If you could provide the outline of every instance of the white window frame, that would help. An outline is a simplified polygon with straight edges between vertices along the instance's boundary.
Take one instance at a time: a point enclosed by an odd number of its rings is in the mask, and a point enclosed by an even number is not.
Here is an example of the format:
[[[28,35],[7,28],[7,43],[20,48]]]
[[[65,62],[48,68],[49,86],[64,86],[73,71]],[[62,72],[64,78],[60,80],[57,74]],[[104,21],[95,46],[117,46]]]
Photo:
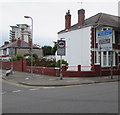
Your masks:
[[[104,54],[105,53],[101,52],[101,65],[103,67],[110,67],[111,65],[110,58],[110,54],[107,50],[106,52],[106,58],[105,56],[106,60],[105,64],[106,62],[105,66],[103,63],[104,59]],[[100,54],[97,50],[96,55],[97,55],[96,59],[97,57],[97,63],[99,63],[100,65]],[[113,52],[113,66],[115,66],[115,60],[116,56],[115,58],[115,52]]]

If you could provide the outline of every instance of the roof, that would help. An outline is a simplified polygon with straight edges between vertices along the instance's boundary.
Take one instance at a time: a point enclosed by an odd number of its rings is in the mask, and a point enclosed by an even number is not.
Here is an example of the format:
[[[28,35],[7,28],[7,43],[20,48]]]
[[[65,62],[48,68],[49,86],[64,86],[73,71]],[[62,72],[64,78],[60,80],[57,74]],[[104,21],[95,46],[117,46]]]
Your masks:
[[[108,14],[103,13],[99,13],[85,20],[85,22],[81,27],[78,23],[72,26],[71,27],[71,28],[67,30],[65,29],[59,32],[58,33],[58,34],[63,33],[74,30],[82,28],[89,26],[95,25],[98,24],[107,26],[119,28],[118,27],[120,28],[120,17]]]
[[[6,45],[1,46],[0,49],[1,50],[8,48],[17,48],[28,49],[32,48],[28,45],[30,44],[22,40],[19,41],[21,41],[21,45],[20,48],[17,44],[18,40],[15,41],[10,43]],[[38,47],[34,45],[33,44],[33,49],[40,49],[40,47]]]

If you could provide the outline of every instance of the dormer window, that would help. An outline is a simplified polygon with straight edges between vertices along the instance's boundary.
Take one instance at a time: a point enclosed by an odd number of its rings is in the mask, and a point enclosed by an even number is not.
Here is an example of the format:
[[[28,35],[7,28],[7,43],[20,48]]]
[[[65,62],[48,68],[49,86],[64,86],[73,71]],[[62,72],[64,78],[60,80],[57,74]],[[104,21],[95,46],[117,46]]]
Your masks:
[[[101,29],[104,31],[108,29],[106,28]]]
[[[112,30],[112,28],[110,27],[104,27],[103,26],[102,31],[108,30]]]

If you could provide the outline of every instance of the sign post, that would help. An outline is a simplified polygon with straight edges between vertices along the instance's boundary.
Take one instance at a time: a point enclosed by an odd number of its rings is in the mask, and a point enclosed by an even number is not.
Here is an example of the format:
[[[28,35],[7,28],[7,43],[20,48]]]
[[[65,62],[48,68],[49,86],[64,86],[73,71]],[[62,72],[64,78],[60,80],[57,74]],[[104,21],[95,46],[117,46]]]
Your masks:
[[[111,50],[110,54],[111,60],[111,79],[113,79],[113,71],[112,73],[113,65],[113,52]]]
[[[61,56],[60,57],[60,80],[64,79],[63,78],[62,71],[62,56],[65,55],[65,46],[66,48],[65,40],[61,40],[65,38],[61,38],[61,39],[57,41],[57,55]]]
[[[9,50],[9,54],[11,58],[14,56],[14,48],[11,47]],[[13,61],[12,59],[11,67],[11,71],[14,71],[13,70]],[[12,73],[13,72],[11,72],[11,73]]]
[[[111,30],[106,30],[102,31],[99,31],[98,34],[98,40],[100,55],[102,51],[110,51],[110,55],[111,59],[110,58],[111,68],[111,80],[113,78],[112,75],[112,70],[113,66],[112,68],[113,64],[113,52],[112,43],[113,31]],[[101,58],[101,56],[99,57]],[[101,59],[99,60],[101,61]],[[100,62],[100,63],[101,63],[102,62]]]

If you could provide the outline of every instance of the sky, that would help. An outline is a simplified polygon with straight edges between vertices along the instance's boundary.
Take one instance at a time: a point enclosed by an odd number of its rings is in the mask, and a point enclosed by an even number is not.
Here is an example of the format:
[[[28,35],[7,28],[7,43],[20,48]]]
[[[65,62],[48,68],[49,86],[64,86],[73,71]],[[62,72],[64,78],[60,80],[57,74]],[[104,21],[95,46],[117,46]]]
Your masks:
[[[9,41],[10,27],[10,26],[14,26],[17,24],[26,24],[31,25],[31,20],[29,19],[24,18],[24,16],[29,16],[33,18],[33,40],[34,44],[37,44],[41,46],[48,45],[53,46],[54,44],[53,42],[58,40],[58,35],[57,33],[65,28],[65,15],[68,10],[70,10],[71,16],[71,25],[76,24],[77,22],[78,17],[77,16],[77,11],[82,8],[85,9],[85,17],[86,19],[100,12],[114,15],[118,16],[118,1],[120,0],[0,0],[0,33],[1,31],[0,38],[0,47],[4,42],[5,41]],[[82,1],[82,5],[81,3]]]

